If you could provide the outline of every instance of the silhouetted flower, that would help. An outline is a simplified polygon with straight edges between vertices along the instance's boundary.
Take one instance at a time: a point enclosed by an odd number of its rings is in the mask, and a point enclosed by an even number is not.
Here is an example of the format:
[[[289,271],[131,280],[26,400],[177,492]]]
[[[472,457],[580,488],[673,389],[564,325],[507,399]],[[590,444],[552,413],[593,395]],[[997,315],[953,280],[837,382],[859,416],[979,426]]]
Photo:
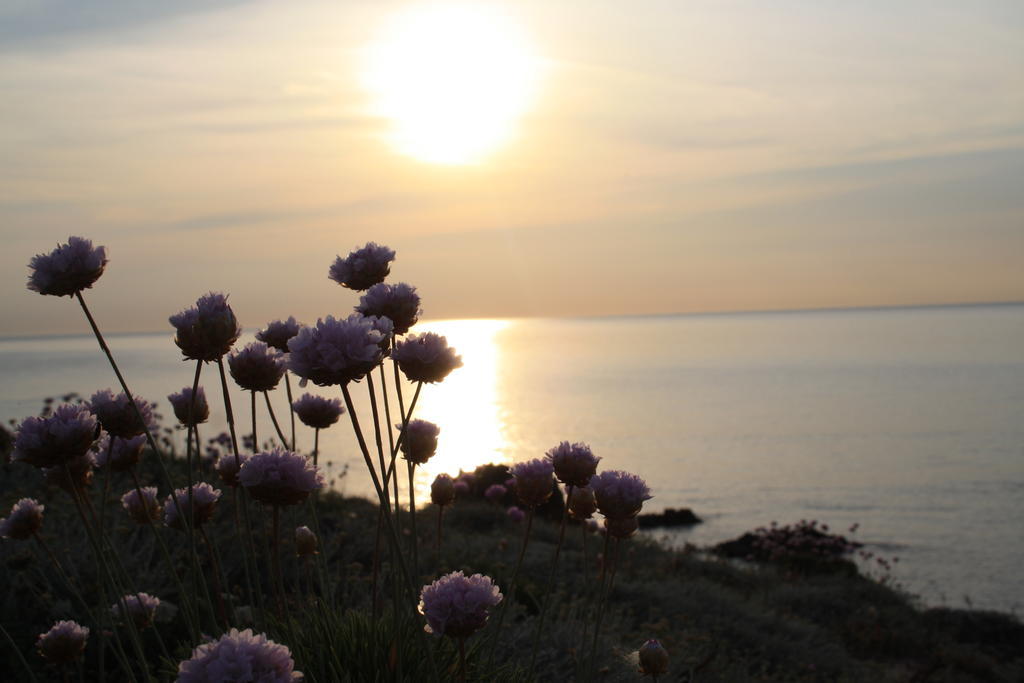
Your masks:
[[[587,485],[591,477],[595,474],[598,462],[600,458],[592,453],[590,447],[582,443],[572,443],[564,441],[547,452],[546,457],[551,460],[557,479],[565,484],[580,487]]]
[[[437,448],[440,429],[437,425],[425,420],[415,419],[408,422],[400,446],[404,458],[413,463],[419,465],[426,463],[435,453]],[[400,430],[402,426],[400,423],[395,426]]]
[[[385,317],[392,321],[395,334],[404,334],[416,323],[421,312],[420,307],[420,298],[413,286],[403,283],[394,284],[380,283],[372,286],[361,298],[356,310],[366,316],[374,316]]]
[[[321,386],[342,385],[352,381],[357,381],[382,360],[383,351],[380,345],[384,338],[371,321],[356,313],[343,320],[338,320],[330,316],[317,322],[315,326],[304,328],[288,342],[289,352],[288,366],[297,376]]]
[[[22,498],[13,505],[7,518],[0,519],[0,537],[23,540],[31,537],[42,527],[44,506],[34,499],[30,498]]]
[[[336,423],[345,410],[339,398],[331,399],[306,393],[291,405],[302,423],[314,429],[325,429]]]
[[[56,622],[45,634],[40,634],[37,640],[37,649],[43,658],[55,664],[62,665],[72,663],[81,656],[85,649],[90,629],[82,626],[74,621],[64,620]]]
[[[640,526],[636,515],[628,517],[616,518],[606,517],[604,521],[604,525],[607,532],[611,537],[619,539],[625,539],[634,535]]]
[[[240,453],[236,459],[234,453],[227,453],[220,456],[217,461],[215,467],[217,473],[224,484],[235,488],[239,485],[238,478],[239,471],[249,457],[247,454]]]
[[[181,350],[185,358],[204,361],[211,361],[219,359],[229,351],[241,333],[241,328],[231,308],[228,304],[226,295],[212,292],[199,298],[194,306],[170,317],[169,321],[176,329],[175,343]]]
[[[182,425],[190,426],[189,414],[192,397],[192,387],[184,387],[180,392],[171,394],[167,397],[172,406],[175,416]],[[196,393],[195,404],[191,406],[192,414],[191,425],[202,424],[208,420],[210,411],[203,386],[199,386]]]
[[[288,353],[287,342],[299,332],[301,325],[291,316],[286,320],[279,320],[268,323],[264,329],[256,333],[256,339],[283,353]]]
[[[154,522],[160,520],[161,507],[158,501],[156,487],[141,487],[142,497],[140,498],[138,489],[132,489],[125,493],[121,498],[122,505],[131,519],[139,524],[147,524],[150,520]]]
[[[499,503],[506,496],[507,492],[506,487],[500,484],[493,484],[486,489],[483,496],[488,500],[494,503]]]
[[[123,392],[116,395],[109,389],[95,392],[89,400],[90,409],[103,428],[111,435],[127,439],[145,433],[149,430],[154,429],[155,423],[152,404],[143,399],[136,397],[135,401],[139,413],[132,407],[130,398]],[[138,419],[141,413],[142,420]]]
[[[73,495],[76,490],[82,490],[91,485],[94,477],[93,469],[95,465],[94,455],[90,452],[84,455],[67,460],[64,464],[43,469],[44,479],[48,485],[56,486]]]
[[[146,435],[139,435],[129,439],[115,438],[106,435],[92,448],[95,452],[95,461],[98,468],[109,465],[111,472],[126,472],[138,463],[146,442]]]
[[[597,503],[592,489],[588,487],[574,487],[568,498],[568,503],[570,515],[575,519],[579,520],[590,519],[597,508]]]
[[[55,466],[82,455],[88,452],[97,436],[97,421],[86,405],[61,404],[47,417],[29,417],[22,421],[18,428],[11,460],[24,462],[42,468]]]
[[[308,556],[317,554],[318,541],[316,535],[306,526],[298,526],[295,531],[296,554],[299,556]]]
[[[498,588],[489,577],[479,574],[467,577],[460,570],[441,577],[422,589],[418,609],[426,617],[427,623],[425,630],[430,633],[458,638],[467,637],[485,625],[489,615],[489,610],[498,604],[503,597]]]
[[[462,366],[462,360],[448,344],[446,338],[430,332],[411,336],[402,341],[397,342],[392,353],[392,358],[410,381],[434,383],[442,381],[453,370]]]
[[[365,246],[352,251],[346,258],[338,256],[329,270],[329,278],[347,288],[359,291],[365,290],[378,283],[382,282],[390,272],[390,263],[395,257],[395,251],[389,248],[369,241]]]
[[[251,391],[269,391],[275,388],[280,381],[285,371],[285,358],[283,354],[262,342],[258,341],[247,345],[241,350],[231,354],[228,358],[228,363],[231,376],[241,388]]]
[[[170,495],[166,498],[164,504],[164,521],[167,526],[183,531],[186,527],[178,513],[179,506],[182,515],[189,518],[191,512],[192,527],[196,528],[200,527],[212,518],[215,511],[217,502],[221,495],[221,491],[204,482],[193,485],[193,495],[190,500],[188,486],[174,490],[178,505]]]
[[[176,683],[219,683],[229,681],[252,681],[262,683],[292,683],[303,679],[301,672],[294,671],[294,662],[288,648],[269,639],[263,634],[254,634],[250,628],[242,631],[233,628],[215,641],[201,645],[194,649],[191,658],[180,663]]]
[[[634,516],[640,512],[643,502],[651,498],[650,491],[645,482],[639,476],[621,471],[612,470],[603,472],[594,476],[590,482],[590,487],[594,492],[597,503],[598,509],[606,517],[620,519]]]
[[[124,595],[123,599],[110,607],[111,613],[122,622],[126,622],[130,619],[135,625],[140,630],[152,625],[155,618],[157,608],[160,603],[160,599],[143,592]]]
[[[517,523],[521,522],[525,517],[525,513],[523,509],[516,506],[510,506],[506,511],[507,516],[512,522]]]
[[[649,639],[639,649],[638,653],[639,663],[639,669],[642,674],[654,677],[664,674],[668,671],[669,657],[667,652],[657,639]]]
[[[451,504],[455,498],[455,483],[451,477],[447,474],[441,473],[435,478],[431,485],[431,500],[435,505],[444,506]]]
[[[272,505],[293,505],[304,501],[312,491],[322,488],[324,484],[324,477],[317,467],[303,455],[286,450],[276,449],[271,451],[254,454],[246,460],[238,474],[238,482],[244,486],[255,500]]]
[[[33,257],[29,262],[30,273],[27,288],[44,295],[71,296],[86,288],[90,288],[102,274],[108,261],[105,246],[94,247],[91,241],[82,237],[70,236],[67,244],[61,244],[48,254],[40,254]]]
[[[547,501],[552,496],[554,481],[553,466],[549,460],[540,458],[515,464],[509,470],[516,481],[515,492],[521,502],[528,507],[537,507]]]

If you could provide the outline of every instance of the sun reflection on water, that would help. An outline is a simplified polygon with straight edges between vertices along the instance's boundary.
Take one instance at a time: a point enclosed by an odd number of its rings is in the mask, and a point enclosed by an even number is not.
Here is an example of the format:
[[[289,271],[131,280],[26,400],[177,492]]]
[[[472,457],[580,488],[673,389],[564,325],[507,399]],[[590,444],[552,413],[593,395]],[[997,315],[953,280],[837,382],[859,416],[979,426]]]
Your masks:
[[[445,336],[462,357],[463,365],[439,384],[424,386],[414,416],[437,423],[441,429],[437,454],[426,464],[417,468],[416,487],[418,501],[429,501],[429,485],[438,473],[458,474],[459,470],[471,471],[480,464],[504,461],[507,446],[505,427],[498,400],[498,381],[501,358],[498,334],[513,323],[506,320],[471,319],[432,322],[418,325],[416,332],[431,331]]]

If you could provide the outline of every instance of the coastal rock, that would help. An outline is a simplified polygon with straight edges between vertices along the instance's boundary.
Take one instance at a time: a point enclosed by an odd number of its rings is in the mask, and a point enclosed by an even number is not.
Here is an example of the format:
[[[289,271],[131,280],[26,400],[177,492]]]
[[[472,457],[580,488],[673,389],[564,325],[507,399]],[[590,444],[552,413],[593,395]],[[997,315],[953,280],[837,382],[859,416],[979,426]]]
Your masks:
[[[687,526],[691,526],[704,522],[689,508],[668,508],[660,513],[639,514],[639,520],[642,528],[667,527],[671,528]]]

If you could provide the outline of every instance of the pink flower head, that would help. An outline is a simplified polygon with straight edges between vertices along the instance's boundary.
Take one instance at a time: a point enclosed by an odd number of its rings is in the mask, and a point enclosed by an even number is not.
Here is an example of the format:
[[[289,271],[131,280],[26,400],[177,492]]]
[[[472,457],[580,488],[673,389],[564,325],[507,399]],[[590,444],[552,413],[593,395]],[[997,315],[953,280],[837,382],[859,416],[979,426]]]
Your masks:
[[[306,526],[298,526],[295,531],[295,536],[296,554],[301,557],[314,555],[318,553],[318,543],[316,535]]]
[[[445,337],[429,332],[418,335],[411,335],[403,341],[397,342],[392,357],[409,380],[413,382],[423,382],[434,383],[442,381],[452,370],[462,366],[462,360],[448,344]]]
[[[288,353],[287,342],[299,332],[301,325],[291,316],[286,320],[279,320],[268,323],[264,329],[256,333],[256,339],[283,353]]]
[[[263,634],[254,634],[250,628],[242,631],[233,628],[216,641],[201,645],[194,649],[191,658],[180,663],[176,683],[208,683],[230,681],[252,681],[262,683],[292,683],[303,679],[301,672],[294,671],[294,662],[288,648],[269,639]]]
[[[199,298],[194,306],[170,317],[169,321],[176,329],[175,343],[181,350],[185,358],[194,360],[211,361],[219,359],[229,351],[241,333],[241,328],[224,294],[211,292]]]
[[[506,495],[508,491],[505,486],[498,484],[493,484],[486,489],[483,496],[488,500],[494,503],[498,503],[502,501]]]
[[[191,406],[192,398],[192,387],[184,387],[180,392],[171,394],[167,397],[172,406],[175,416],[181,424],[186,426],[190,425],[189,412],[191,408],[192,414],[191,424],[202,424],[208,420],[210,413],[209,407],[203,387],[199,386],[196,393],[195,404]]]
[[[314,429],[325,429],[336,423],[345,410],[339,398],[331,399],[306,393],[291,405],[302,423]]]
[[[238,474],[238,482],[246,488],[255,500],[272,505],[293,505],[304,501],[312,491],[322,488],[324,484],[324,478],[318,467],[314,466],[311,460],[300,454],[282,449],[276,449],[271,451],[254,454],[246,460]]]
[[[82,237],[70,236],[67,244],[61,244],[48,254],[40,254],[33,257],[29,262],[30,273],[27,288],[44,295],[72,296],[84,289],[90,288],[102,274],[108,261],[105,246],[94,247],[91,241]]]
[[[668,672],[669,657],[667,652],[657,639],[649,639],[638,650],[639,669],[642,674],[656,677]]]
[[[34,499],[28,498],[22,498],[13,505],[8,517],[0,519],[0,537],[23,540],[31,537],[42,527],[44,506]]]
[[[570,515],[575,519],[580,520],[590,519],[597,509],[597,502],[593,490],[588,487],[574,487],[568,499],[568,503]]]
[[[90,629],[82,626],[75,621],[65,620],[56,622],[46,633],[40,634],[37,640],[37,649],[43,658],[55,664],[62,665],[72,663],[82,655],[85,649]]]
[[[246,454],[239,454],[236,460],[234,453],[227,453],[220,456],[216,462],[215,468],[220,478],[225,485],[233,487],[239,486],[238,477],[240,469],[245,463],[249,456]]]
[[[469,494],[471,489],[470,483],[463,479],[459,478],[453,482],[453,493],[460,498]]]
[[[395,259],[395,251],[387,247],[370,242],[363,247],[354,250],[345,258],[338,256],[329,270],[329,278],[344,287],[358,291],[366,290],[385,279],[390,272],[390,262]]]
[[[595,474],[598,462],[600,458],[592,453],[590,447],[582,443],[572,443],[564,441],[547,452],[546,457],[552,462],[557,479],[564,484],[578,487],[587,485],[591,477]]]
[[[112,437],[106,435],[94,446],[96,467],[103,467],[109,464],[110,470],[114,472],[124,472],[129,470],[138,463],[147,440],[145,435],[139,435],[128,439]]]
[[[525,512],[520,507],[516,506],[512,506],[507,509],[506,513],[509,520],[515,523],[522,522],[525,517]]]
[[[282,353],[262,342],[256,341],[249,344],[239,351],[232,353],[228,358],[228,363],[231,376],[241,388],[251,391],[269,391],[275,388],[280,381],[285,371],[285,357]]]
[[[90,451],[85,454],[66,461],[63,465],[59,465],[43,469],[44,479],[48,485],[56,486],[73,495],[76,490],[80,491],[91,485],[94,475],[95,457]]]
[[[221,491],[204,482],[193,485],[193,495],[190,500],[188,487],[179,488],[175,490],[177,505],[171,495],[166,498],[164,504],[164,523],[169,527],[181,530],[185,529],[184,521],[179,516],[179,506],[182,514],[188,518],[191,509],[192,526],[196,528],[200,527],[212,518],[215,511],[217,502],[221,495]]]
[[[151,521],[154,522],[160,520],[161,507],[158,501],[156,487],[141,487],[142,496],[140,498],[138,489],[132,489],[125,493],[121,498],[122,505],[131,519],[139,524],[145,524]]]
[[[111,606],[110,610],[114,617],[125,623],[130,619],[136,626],[140,630],[152,625],[156,615],[156,611],[160,603],[160,599],[146,593],[140,592],[125,595],[121,600]]]
[[[366,316],[386,317],[392,321],[395,334],[404,334],[416,323],[421,312],[420,307],[420,298],[413,286],[403,283],[394,284],[380,283],[372,286],[361,298],[356,310]]]
[[[43,468],[56,466],[88,452],[97,436],[97,420],[85,405],[62,404],[55,409],[52,414],[46,417],[28,417],[18,427],[12,459]]]
[[[413,463],[419,465],[426,463],[436,452],[440,428],[435,424],[425,420],[415,419],[408,422],[400,447],[404,458]],[[396,424],[397,429],[401,429],[401,424]]]
[[[651,498],[650,491],[645,482],[639,476],[621,471],[612,470],[603,472],[594,476],[589,483],[594,492],[598,509],[603,515],[610,518],[621,519],[634,516],[640,512],[643,502]]]
[[[136,397],[135,402],[138,408],[138,414],[132,406],[130,398],[123,392],[116,395],[109,389],[104,389],[93,394],[89,402],[89,407],[104,430],[115,437],[129,438],[145,433],[149,430],[154,429],[155,422],[152,404],[143,399]],[[138,419],[141,413],[142,420]]]
[[[330,316],[317,322],[315,326],[304,328],[288,342],[289,353],[288,367],[305,382],[310,381],[320,386],[342,385],[360,379],[382,360],[384,352],[381,346],[385,336],[375,327],[373,322],[356,313],[340,321]]]
[[[515,464],[509,470],[516,481],[515,489],[520,501],[528,507],[536,507],[541,505],[549,499],[553,492],[554,480],[554,471],[550,460],[539,458]]]
[[[455,498],[455,483],[451,477],[447,474],[442,473],[437,476],[431,485],[431,500],[435,505],[444,506],[451,504]]]
[[[485,626],[489,615],[489,610],[499,604],[503,597],[498,588],[489,577],[477,574],[467,577],[460,570],[441,577],[422,589],[418,610],[426,617],[427,623],[425,630],[430,633],[458,638],[466,637]]]

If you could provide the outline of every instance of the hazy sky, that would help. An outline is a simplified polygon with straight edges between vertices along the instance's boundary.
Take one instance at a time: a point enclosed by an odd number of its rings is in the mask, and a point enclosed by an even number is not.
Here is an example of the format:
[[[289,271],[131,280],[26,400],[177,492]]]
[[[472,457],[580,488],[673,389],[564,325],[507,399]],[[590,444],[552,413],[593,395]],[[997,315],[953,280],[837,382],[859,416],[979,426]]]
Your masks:
[[[505,144],[469,165],[438,165],[410,157],[388,141],[395,122],[383,117],[363,74],[371,46],[409,5],[383,2],[147,2],[10,0],[0,4],[0,266],[0,335],[85,331],[72,303],[26,291],[27,260],[73,234],[90,237],[111,250],[108,271],[88,296],[106,328],[113,330],[165,330],[167,317],[209,290],[225,291],[248,328],[291,313],[305,320],[348,312],[355,298],[325,278],[333,258],[372,239],[397,249],[394,277],[420,287],[427,318],[606,314],[1024,300],[1024,3],[988,1],[699,0],[625,3],[617,0],[519,2],[495,6],[531,49],[532,95]],[[502,75],[462,91],[499,102],[492,83]],[[411,67],[431,50],[410,53]]]

